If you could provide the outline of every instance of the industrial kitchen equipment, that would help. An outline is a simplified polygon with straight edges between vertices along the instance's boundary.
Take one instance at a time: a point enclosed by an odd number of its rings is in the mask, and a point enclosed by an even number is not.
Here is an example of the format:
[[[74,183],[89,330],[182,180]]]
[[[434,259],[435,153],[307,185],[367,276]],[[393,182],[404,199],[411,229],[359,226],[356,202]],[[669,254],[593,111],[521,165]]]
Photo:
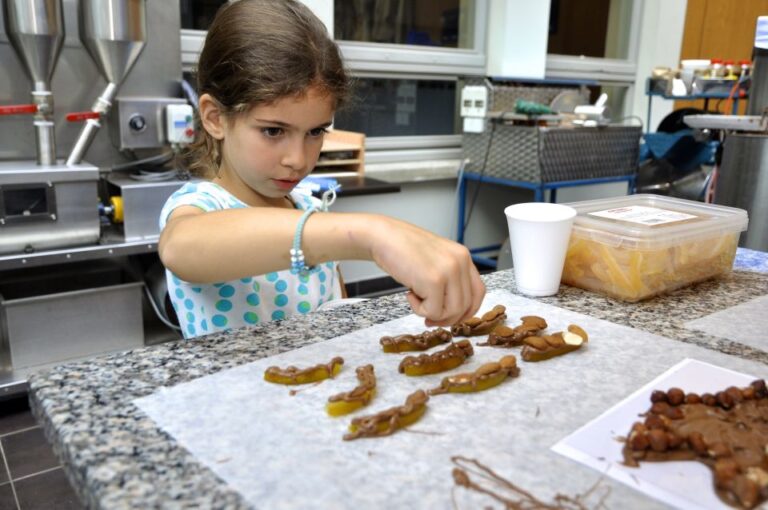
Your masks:
[[[9,80],[0,80],[0,96],[5,104],[0,104],[0,339],[0,397],[23,390],[26,373],[46,365],[139,346],[175,337],[156,317],[147,287],[157,288],[156,273],[159,212],[168,196],[185,182],[177,177],[172,155],[193,137],[192,109],[183,95],[179,1],[116,0],[1,0],[0,62]],[[142,179],[137,169],[146,172],[149,165],[152,179]]]
[[[751,220],[749,230],[741,235],[740,246],[762,251],[768,251],[768,16],[758,17],[753,55],[753,69],[749,91],[749,101],[746,115],[691,115],[684,118],[685,123],[696,129],[721,129],[724,133],[722,161],[717,172],[715,194],[715,203],[741,208],[748,211]]]

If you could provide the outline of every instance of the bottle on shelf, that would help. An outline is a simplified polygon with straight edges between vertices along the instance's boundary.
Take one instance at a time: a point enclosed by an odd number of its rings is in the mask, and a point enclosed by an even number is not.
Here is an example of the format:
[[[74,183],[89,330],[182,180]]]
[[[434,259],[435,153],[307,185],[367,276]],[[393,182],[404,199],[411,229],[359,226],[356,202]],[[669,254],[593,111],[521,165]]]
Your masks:
[[[739,77],[736,66],[733,60],[724,60],[724,78],[728,80],[737,80]]]
[[[750,75],[751,71],[751,60],[739,60],[740,71],[739,80],[744,80]]]
[[[724,73],[723,60],[715,58],[710,60],[710,65],[708,79],[719,79],[723,77]]]

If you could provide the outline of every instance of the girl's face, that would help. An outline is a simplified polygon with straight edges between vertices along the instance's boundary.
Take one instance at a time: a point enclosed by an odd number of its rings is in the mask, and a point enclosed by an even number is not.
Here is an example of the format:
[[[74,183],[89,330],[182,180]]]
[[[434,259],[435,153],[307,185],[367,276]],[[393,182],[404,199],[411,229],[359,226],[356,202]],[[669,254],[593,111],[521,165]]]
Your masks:
[[[333,98],[316,87],[310,87],[305,94],[282,98],[271,104],[255,106],[249,112],[223,122],[222,158],[221,171],[215,181],[249,205],[285,205],[284,197],[315,167],[323,142],[324,135],[333,118]]]

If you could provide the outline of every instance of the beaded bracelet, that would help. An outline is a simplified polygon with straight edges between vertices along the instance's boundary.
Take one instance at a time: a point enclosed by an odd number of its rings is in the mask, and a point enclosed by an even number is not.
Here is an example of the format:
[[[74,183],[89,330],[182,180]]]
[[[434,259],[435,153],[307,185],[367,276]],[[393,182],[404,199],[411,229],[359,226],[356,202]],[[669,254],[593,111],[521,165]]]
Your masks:
[[[327,212],[329,207],[333,204],[336,198],[336,191],[340,186],[336,185],[329,188],[322,196],[322,203],[319,208],[312,206],[307,208],[302,215],[297,225],[293,242],[293,246],[290,250],[291,269],[290,270],[292,274],[305,274],[316,270],[318,266],[312,267],[308,267],[305,262],[305,256],[301,247],[301,242],[304,225],[311,214],[318,211]]]

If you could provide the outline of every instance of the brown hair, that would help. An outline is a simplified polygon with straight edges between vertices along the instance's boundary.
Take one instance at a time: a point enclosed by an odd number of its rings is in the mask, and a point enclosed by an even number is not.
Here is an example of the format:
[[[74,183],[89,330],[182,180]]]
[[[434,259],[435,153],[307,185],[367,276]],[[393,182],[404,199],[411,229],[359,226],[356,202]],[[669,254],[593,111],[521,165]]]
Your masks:
[[[338,47],[329,36],[326,27],[306,6],[295,0],[238,0],[223,5],[217,13],[208,31],[198,64],[197,73],[198,91],[200,95],[208,93],[216,100],[225,116],[235,116],[249,111],[253,106],[271,103],[281,98],[304,93],[311,86],[318,86],[332,97],[338,109],[348,98],[350,87],[350,80],[344,68]],[[217,173],[221,160],[220,141],[213,138],[199,123],[196,138],[186,157],[191,171],[197,175],[208,176]]]

